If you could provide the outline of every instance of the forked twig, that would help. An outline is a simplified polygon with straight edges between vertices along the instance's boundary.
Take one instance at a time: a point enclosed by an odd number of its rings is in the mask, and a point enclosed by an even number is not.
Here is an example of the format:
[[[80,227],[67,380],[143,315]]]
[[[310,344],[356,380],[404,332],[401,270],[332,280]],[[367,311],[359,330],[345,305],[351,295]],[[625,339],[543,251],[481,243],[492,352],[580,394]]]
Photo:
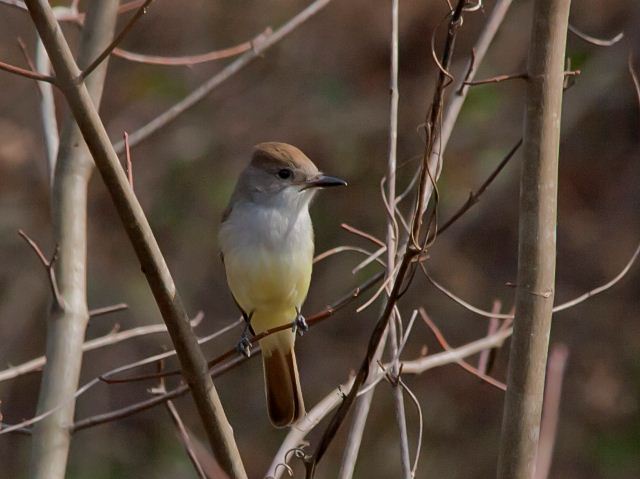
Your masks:
[[[28,236],[21,228],[18,233],[27,243],[34,252],[47,272],[50,286],[53,294],[55,308],[64,309],[64,299],[59,290],[55,273],[54,267],[58,254],[58,248],[57,245],[50,259],[47,258],[35,241]]]
[[[504,391],[506,390],[506,385],[490,376],[487,375],[464,360],[460,359],[455,362],[467,371],[493,386]],[[434,322],[430,319],[423,307],[419,308],[419,313],[425,323],[432,332],[441,346],[446,351],[450,351],[454,349],[449,344],[440,330]]]

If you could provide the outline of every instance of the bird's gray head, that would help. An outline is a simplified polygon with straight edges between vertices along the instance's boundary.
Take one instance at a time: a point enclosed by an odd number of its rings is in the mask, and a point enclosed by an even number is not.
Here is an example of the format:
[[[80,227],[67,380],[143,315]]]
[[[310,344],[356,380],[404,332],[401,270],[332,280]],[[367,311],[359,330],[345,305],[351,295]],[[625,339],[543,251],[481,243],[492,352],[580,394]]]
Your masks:
[[[256,145],[251,162],[246,168],[241,175],[234,195],[236,200],[247,200],[258,204],[265,205],[297,208],[308,204],[317,189],[326,187],[346,185],[346,181],[322,174],[311,160],[299,149],[289,144],[277,142],[267,142]]]

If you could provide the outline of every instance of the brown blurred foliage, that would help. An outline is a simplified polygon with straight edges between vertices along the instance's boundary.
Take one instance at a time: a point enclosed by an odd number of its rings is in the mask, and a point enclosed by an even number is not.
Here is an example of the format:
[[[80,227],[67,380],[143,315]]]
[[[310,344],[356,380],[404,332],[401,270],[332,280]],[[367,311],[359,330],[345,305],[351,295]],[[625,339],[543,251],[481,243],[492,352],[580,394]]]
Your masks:
[[[318,252],[340,244],[363,244],[338,226],[343,221],[383,237],[386,226],[378,186],[386,166],[390,13],[387,2],[337,1],[213,93],[206,100],[133,151],[135,187],[189,309],[207,313],[198,334],[214,331],[238,316],[225,283],[215,238],[221,212],[254,144],[270,139],[298,145],[324,170],[349,179],[350,188],[321,195],[313,209]],[[629,50],[640,52],[640,4],[630,0],[573,0],[572,24],[594,35],[608,37],[624,30],[625,40],[610,48],[595,47],[569,35],[568,54],[582,74],[565,96],[561,152],[558,242],[557,302],[571,298],[611,278],[622,268],[640,238],[640,117],[626,63]],[[565,342],[571,351],[563,393],[558,437],[551,477],[640,478],[640,278],[637,265],[612,291],[555,317],[551,342]],[[38,112],[38,92],[33,82],[1,72],[0,79],[0,362],[3,368],[40,355],[44,348],[44,325],[50,294],[41,266],[16,233],[22,227],[48,251],[52,250],[48,184]],[[503,394],[454,365],[405,379],[421,400],[426,428],[418,477],[483,478],[494,476]],[[516,271],[518,167],[517,156],[476,207],[430,249],[433,276],[468,300],[489,310],[495,297],[511,308]],[[143,54],[186,55],[229,46],[254,37],[267,26],[278,26],[306,5],[303,1],[267,2],[254,0],[173,2],[158,0],[125,40],[123,47]],[[453,135],[440,184],[440,219],[454,211],[521,135],[524,87],[519,81],[473,88]],[[79,432],[72,445],[69,478],[148,477],[188,477],[193,474],[165,409],[157,408],[118,422]],[[121,302],[130,304],[129,311],[93,319],[87,337],[103,335],[117,323],[123,328],[162,321],[101,180],[96,173],[90,185],[89,307]],[[221,68],[221,63],[184,67],[146,66],[114,58],[110,65],[101,113],[114,142],[163,111]],[[399,161],[406,161],[422,150],[418,125],[423,121],[436,72],[429,51],[430,32],[445,12],[445,2],[405,0],[400,5],[400,94]],[[360,363],[376,314],[376,307],[357,315],[349,308],[300,339],[297,347],[306,402],[313,405]],[[266,417],[259,361],[251,361],[216,381],[251,478],[264,473],[284,434],[271,428]],[[383,385],[377,391],[356,472],[357,477],[396,477],[400,468],[390,389]],[[487,323],[442,296],[419,275],[401,305],[405,313],[422,304],[454,346],[484,334]],[[532,1],[515,2],[480,71],[479,78],[524,70]],[[349,271],[361,260],[346,253],[317,265],[305,309],[311,314],[362,280],[374,267],[353,277]],[[86,354],[83,371],[85,381],[106,370],[171,346],[166,335],[152,335]],[[38,373],[0,384],[3,419],[11,424],[34,413],[40,379]],[[22,36],[33,52],[35,32],[26,13],[0,5],[0,59],[24,65],[15,37]],[[79,400],[77,412],[79,419],[147,397],[146,385],[103,385]],[[4,477],[24,477],[30,444],[27,436],[0,436],[0,462]],[[459,75],[486,14],[469,15],[460,34],[454,71]],[[405,354],[411,358],[426,344],[431,352],[439,349],[428,330],[417,323]],[[201,432],[189,397],[176,401],[180,412],[197,437]],[[330,478],[340,458],[342,433],[332,447],[323,470]],[[206,347],[209,357],[235,343],[239,330]],[[494,376],[504,378],[506,349],[498,354]],[[414,444],[417,414],[408,406],[410,438]],[[78,28],[67,24],[64,31],[76,45]],[[399,172],[404,186],[412,168]],[[59,97],[59,116],[67,111]]]

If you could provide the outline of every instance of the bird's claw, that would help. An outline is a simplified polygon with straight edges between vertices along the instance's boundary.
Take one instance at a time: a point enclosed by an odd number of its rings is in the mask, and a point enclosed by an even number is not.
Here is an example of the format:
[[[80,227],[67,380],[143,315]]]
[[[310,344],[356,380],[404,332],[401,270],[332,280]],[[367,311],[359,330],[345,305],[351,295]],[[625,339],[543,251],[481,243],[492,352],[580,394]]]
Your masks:
[[[236,350],[241,354],[247,358],[249,358],[251,354],[251,350],[252,346],[250,339],[244,334],[243,334],[240,340],[237,344],[236,346]]]
[[[292,331],[298,335],[302,336],[309,330],[309,326],[306,320],[302,314],[298,311],[296,318],[293,323],[292,327]]]

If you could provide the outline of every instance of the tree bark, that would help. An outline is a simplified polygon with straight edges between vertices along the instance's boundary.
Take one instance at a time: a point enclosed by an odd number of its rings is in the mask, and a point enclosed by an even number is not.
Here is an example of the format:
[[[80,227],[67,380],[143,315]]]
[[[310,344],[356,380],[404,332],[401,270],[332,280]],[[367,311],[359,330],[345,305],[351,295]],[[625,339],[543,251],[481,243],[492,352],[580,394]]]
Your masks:
[[[514,331],[511,345],[507,386],[501,436],[497,478],[502,479],[528,479],[532,477],[537,452],[554,294],[555,281],[558,163],[562,93],[563,89],[566,38],[570,0],[535,0],[528,66],[528,85],[524,132],[524,156],[521,176],[519,234],[518,269]]]
[[[38,414],[65,403],[63,407],[37,424],[34,428],[31,458],[31,477],[35,479],[49,479],[64,478],[71,439],[70,427],[74,421],[75,401],[69,400],[77,389],[83,354],[82,349],[89,317],[86,297],[87,215],[87,188],[93,167],[93,162],[79,129],[69,114],[65,121],[52,183],[52,215],[55,241],[58,247],[58,258],[55,264],[56,278],[63,304],[58,304],[54,297],[47,324],[46,365],[43,374],[38,404]],[[86,23],[83,30],[78,63],[85,66],[112,41],[117,15],[119,0],[107,0],[90,3]],[[94,104],[99,105],[102,94],[107,67],[107,61],[87,80],[87,88]]]

